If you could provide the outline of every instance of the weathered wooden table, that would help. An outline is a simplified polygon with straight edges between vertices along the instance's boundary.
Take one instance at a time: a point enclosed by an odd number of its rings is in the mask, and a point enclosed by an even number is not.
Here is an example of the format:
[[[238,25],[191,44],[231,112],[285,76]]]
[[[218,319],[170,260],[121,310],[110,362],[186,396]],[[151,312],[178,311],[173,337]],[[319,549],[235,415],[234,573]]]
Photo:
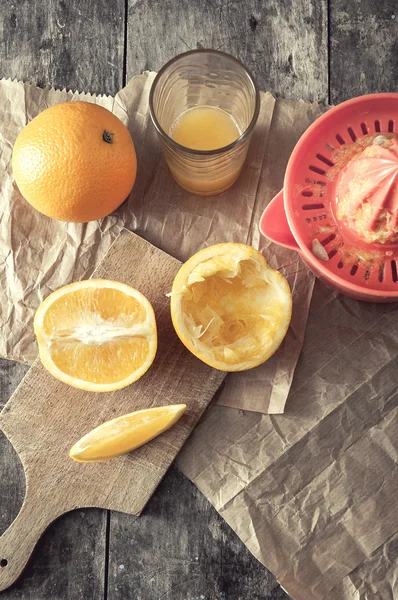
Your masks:
[[[114,94],[134,75],[148,69],[156,70],[171,57],[188,49],[199,47],[219,48],[238,57],[251,69],[261,88],[288,97],[337,103],[356,95],[378,91],[398,91],[398,9],[397,0],[244,0],[55,0],[12,0],[0,4],[2,29],[1,76],[98,93]],[[42,539],[26,572],[15,586],[1,594],[3,600],[279,600],[288,598],[275,580],[251,555],[207,501],[175,468],[172,467],[141,518],[94,509],[70,513],[56,522]],[[5,438],[0,438],[0,534],[18,513],[24,494],[23,473],[14,452]],[[3,360],[0,364],[0,408],[4,405],[26,371],[28,367]]]

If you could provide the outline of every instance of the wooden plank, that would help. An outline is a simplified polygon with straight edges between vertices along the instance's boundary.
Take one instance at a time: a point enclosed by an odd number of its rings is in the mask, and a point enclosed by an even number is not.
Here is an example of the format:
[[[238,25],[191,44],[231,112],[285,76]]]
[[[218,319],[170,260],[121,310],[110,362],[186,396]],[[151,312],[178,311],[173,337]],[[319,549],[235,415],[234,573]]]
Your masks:
[[[111,513],[110,550],[108,600],[124,600],[131,598],[146,600],[283,600],[288,598],[272,576],[253,556],[201,493],[173,466],[161,484],[141,517],[137,519],[118,513]]]
[[[17,78],[35,82],[42,86],[51,86],[95,93],[115,94],[123,85],[124,30],[125,6],[124,0],[98,0],[94,2],[87,0],[50,0],[46,2],[26,0],[10,3],[3,3],[0,9],[3,25],[2,39],[3,39],[0,77]]]
[[[28,366],[23,364],[5,360],[0,358],[0,411],[16,388],[22,378],[26,373],[28,369]]]
[[[397,58],[398,22],[398,6],[396,0],[384,0],[380,2],[373,0],[353,0],[349,3],[345,0],[330,0],[330,100],[333,104],[341,102],[349,98],[364,94],[385,91],[398,91],[398,62]]]
[[[71,512],[55,522],[42,538],[36,548],[31,561],[21,579],[12,587],[1,593],[2,600],[75,600],[79,599],[90,600],[101,600],[104,595],[104,568],[106,552],[106,533],[107,525],[106,512],[98,509]]]
[[[3,25],[0,76],[22,79],[56,87],[89,91],[95,93],[115,94],[124,82],[124,34],[125,0],[100,0],[94,3],[87,0],[63,0],[46,2],[21,0],[13,3],[2,3],[0,7],[0,21]],[[104,584],[106,569],[106,539],[108,523],[107,511],[89,509],[71,513],[58,520],[48,531],[40,542],[26,571],[17,585],[2,593],[2,600],[75,600],[79,598],[98,600],[104,596]],[[6,529],[16,515],[23,501],[24,489],[23,472],[17,456],[5,436],[0,437],[0,533]],[[0,361],[0,410],[26,371],[26,367],[7,361]]]
[[[158,70],[168,60],[177,54],[194,48],[207,47],[218,49],[232,54],[241,60],[252,71],[260,88],[291,98],[301,98],[309,100],[327,101],[328,81],[327,32],[327,0],[297,0],[293,2],[277,0],[244,0],[165,0],[158,2],[151,0],[130,0],[128,11],[127,54],[127,77],[147,69]]]

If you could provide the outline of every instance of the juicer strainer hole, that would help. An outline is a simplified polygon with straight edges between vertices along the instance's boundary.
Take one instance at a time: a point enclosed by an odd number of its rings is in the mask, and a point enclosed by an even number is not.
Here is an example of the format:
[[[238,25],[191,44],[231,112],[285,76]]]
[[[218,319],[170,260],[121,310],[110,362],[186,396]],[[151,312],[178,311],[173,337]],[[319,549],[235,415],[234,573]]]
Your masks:
[[[305,210],[309,210],[322,209],[324,208],[324,204],[320,203],[316,203],[318,204],[306,204],[302,206],[302,209]]]
[[[302,191],[302,196],[309,197],[311,197],[313,194],[313,192],[309,191]]]
[[[344,265],[342,261],[340,261],[337,265],[338,268],[341,269],[342,269]]]
[[[338,141],[340,145],[344,145],[345,143],[345,142],[341,135],[339,134],[336,135],[336,140]]]
[[[382,283],[384,279],[384,263],[382,263],[379,270],[378,279],[379,282]]]
[[[350,275],[352,276],[356,276],[354,275],[356,274],[358,269],[358,265],[353,265],[350,271]]]
[[[326,175],[326,172],[324,170],[310,164],[309,169],[312,171],[320,175]]]
[[[380,122],[379,120],[375,120],[375,130],[376,132],[380,132],[381,131],[380,126]]]
[[[327,245],[336,238],[336,234],[332,234],[330,235],[322,241],[321,242],[323,246],[325,246]]]
[[[329,159],[321,154],[317,153],[316,155],[316,159],[317,158],[324,163],[330,167],[331,167],[335,166],[333,162]]]
[[[335,250],[333,250],[328,254],[329,258],[329,260],[333,258],[337,253],[337,250],[333,249]]]
[[[307,177],[306,176],[305,181],[306,183],[314,185],[317,185],[321,187],[326,186],[326,182],[317,180]]]
[[[389,120],[388,125],[388,132],[392,133],[393,131],[394,133],[394,122],[393,120]]]
[[[357,138],[356,139],[356,135],[352,127],[348,127],[347,130],[350,136],[352,141],[355,142]]]
[[[391,261],[391,265],[392,279],[395,284],[398,280],[398,277],[396,261],[394,260]]]
[[[8,564],[8,563],[7,559],[1,559],[0,562],[0,567],[3,568],[7,566]]]
[[[361,128],[363,135],[367,135],[368,133],[367,127],[365,123],[363,122],[359,125],[361,125]]]

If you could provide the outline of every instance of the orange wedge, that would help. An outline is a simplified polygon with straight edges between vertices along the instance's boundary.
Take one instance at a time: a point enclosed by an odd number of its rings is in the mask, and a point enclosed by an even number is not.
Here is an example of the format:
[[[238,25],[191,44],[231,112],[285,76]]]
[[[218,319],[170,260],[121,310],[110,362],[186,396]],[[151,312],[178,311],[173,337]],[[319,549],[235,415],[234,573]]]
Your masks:
[[[203,249],[193,256],[181,267],[174,281],[171,294],[171,316],[176,333],[188,349],[202,361],[222,371],[241,371],[255,367],[266,361],[278,348],[285,337],[291,319],[292,307],[292,295],[287,281],[282,274],[270,267],[261,253],[250,246],[236,243],[223,243]]]
[[[34,328],[39,347],[40,357],[43,364],[57,379],[74,387],[89,391],[102,392],[117,390],[127,386],[141,377],[153,362],[157,347],[157,335],[155,317],[151,304],[140,292],[129,286],[118,282],[99,279],[92,279],[74,283],[59,289],[46,298],[37,310],[34,321]]]
[[[70,457],[77,462],[102,462],[125,454],[145,444],[173,426],[185,412],[186,404],[178,404],[141,410],[122,416],[102,424],[83,437],[70,451]]]

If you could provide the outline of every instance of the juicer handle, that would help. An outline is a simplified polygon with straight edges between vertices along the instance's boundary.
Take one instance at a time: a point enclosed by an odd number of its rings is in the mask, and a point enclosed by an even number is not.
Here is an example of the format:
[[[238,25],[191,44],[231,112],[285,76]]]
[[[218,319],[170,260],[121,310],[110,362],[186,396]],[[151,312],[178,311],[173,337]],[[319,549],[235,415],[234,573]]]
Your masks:
[[[272,241],[284,247],[298,251],[299,247],[294,238],[287,220],[284,204],[283,190],[281,190],[271,201],[262,214],[259,225],[260,233]]]

